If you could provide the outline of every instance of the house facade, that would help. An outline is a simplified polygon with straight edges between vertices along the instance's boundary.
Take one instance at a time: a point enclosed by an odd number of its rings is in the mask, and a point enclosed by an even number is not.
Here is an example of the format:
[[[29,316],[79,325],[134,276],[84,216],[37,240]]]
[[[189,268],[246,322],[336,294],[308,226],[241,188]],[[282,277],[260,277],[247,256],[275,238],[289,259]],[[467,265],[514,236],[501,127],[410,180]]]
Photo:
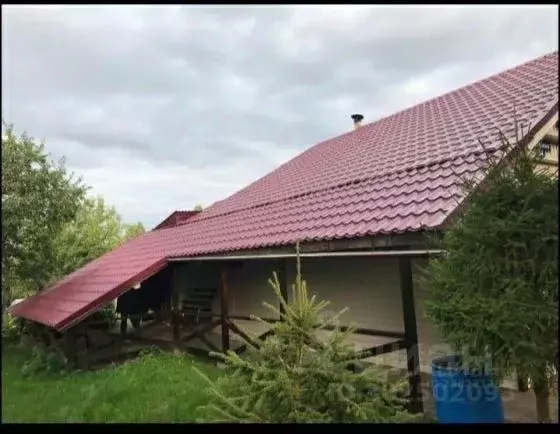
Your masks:
[[[332,314],[349,307],[341,322],[359,327],[360,331],[353,339],[367,360],[407,368],[410,372],[429,371],[432,356],[450,351],[425,316],[425,292],[418,279],[421,268],[434,252],[429,249],[426,236],[436,236],[446,230],[466,200],[458,184],[466,178],[480,181],[489,154],[502,155],[501,133],[521,146],[541,149],[545,157],[543,167],[555,174],[558,169],[558,55],[557,51],[377,121],[362,125],[362,115],[353,115],[354,128],[338,137],[319,143],[252,184],[183,221],[165,222],[158,229],[140,236],[69,275],[61,281],[11,308],[12,313],[64,332],[77,327],[94,312],[132,288],[148,284],[153,275],[171,270],[174,342],[205,340],[204,333],[221,335],[222,350],[234,347],[230,333],[241,335],[241,329],[263,336],[266,326],[250,320],[249,315],[271,316],[262,302],[277,303],[267,281],[275,270],[280,272],[283,289],[288,297],[295,272],[294,244],[301,244],[303,276],[320,299],[329,300]],[[182,337],[179,325],[180,312],[187,312],[196,324],[209,324],[190,336]]]

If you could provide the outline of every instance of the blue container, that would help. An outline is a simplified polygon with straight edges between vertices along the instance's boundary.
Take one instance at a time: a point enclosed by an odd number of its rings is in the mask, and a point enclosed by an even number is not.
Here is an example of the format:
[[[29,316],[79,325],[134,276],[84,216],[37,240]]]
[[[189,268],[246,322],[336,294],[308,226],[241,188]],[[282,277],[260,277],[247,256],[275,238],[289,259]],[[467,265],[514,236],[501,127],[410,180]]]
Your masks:
[[[493,382],[491,376],[485,373],[471,372],[461,367],[461,358],[457,356],[445,356],[432,361],[432,385],[437,419],[439,423],[504,423],[504,414],[503,405],[499,389]]]

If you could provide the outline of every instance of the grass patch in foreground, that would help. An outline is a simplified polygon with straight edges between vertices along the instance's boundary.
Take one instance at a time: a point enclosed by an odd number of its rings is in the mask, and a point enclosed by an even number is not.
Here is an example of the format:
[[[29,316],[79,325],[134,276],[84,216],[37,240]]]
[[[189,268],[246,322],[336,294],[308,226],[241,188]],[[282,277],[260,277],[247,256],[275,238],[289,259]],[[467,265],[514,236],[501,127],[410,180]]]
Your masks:
[[[221,372],[212,365],[194,360],[188,356],[164,353],[148,354],[119,366],[111,366],[95,372],[78,372],[64,375],[38,374],[27,377],[21,373],[21,367],[30,354],[30,350],[26,348],[3,345],[2,358],[2,422],[192,422],[204,416],[196,409],[208,401],[203,392],[205,384],[192,370],[193,365],[202,370],[213,379]]]

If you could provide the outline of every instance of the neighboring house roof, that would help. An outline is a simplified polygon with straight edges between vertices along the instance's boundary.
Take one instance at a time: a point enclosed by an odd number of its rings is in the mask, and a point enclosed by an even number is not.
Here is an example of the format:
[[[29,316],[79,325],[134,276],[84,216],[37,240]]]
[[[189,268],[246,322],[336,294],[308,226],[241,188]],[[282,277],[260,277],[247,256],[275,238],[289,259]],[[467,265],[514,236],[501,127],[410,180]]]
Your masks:
[[[199,213],[200,211],[196,210],[188,211],[177,210],[175,211],[167,217],[160,223],[155,227],[151,230],[161,229],[175,226],[182,222]]]
[[[101,257],[52,286],[12,308],[12,313],[62,330],[76,323],[135,284],[164,267],[168,258],[201,255],[293,244],[297,241],[327,240],[439,228],[462,199],[457,184],[462,175],[476,176],[484,159],[479,139],[490,149],[497,149],[501,143],[497,134],[498,128],[509,137],[514,136],[513,106],[515,102],[518,123],[532,127],[529,136],[558,110],[558,53],[554,52],[494,76],[387,117],[316,145],[259,180],[174,227],[148,232]]]

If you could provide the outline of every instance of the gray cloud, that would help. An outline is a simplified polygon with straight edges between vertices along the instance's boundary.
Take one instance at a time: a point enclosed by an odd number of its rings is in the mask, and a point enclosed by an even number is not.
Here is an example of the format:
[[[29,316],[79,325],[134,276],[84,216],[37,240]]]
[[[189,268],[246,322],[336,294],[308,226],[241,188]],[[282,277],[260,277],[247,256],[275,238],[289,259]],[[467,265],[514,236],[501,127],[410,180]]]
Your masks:
[[[199,202],[207,205],[236,191],[313,144],[350,129],[349,113],[359,111],[370,121],[558,48],[558,6],[460,7],[335,6],[313,7],[264,6],[247,7],[157,6],[119,7],[115,6],[31,7],[4,6],[2,20],[2,102],[4,119],[44,140],[54,156],[66,155],[68,165],[84,177],[96,193],[103,194],[128,220],[140,220],[151,226],[173,209],[190,207]]]

